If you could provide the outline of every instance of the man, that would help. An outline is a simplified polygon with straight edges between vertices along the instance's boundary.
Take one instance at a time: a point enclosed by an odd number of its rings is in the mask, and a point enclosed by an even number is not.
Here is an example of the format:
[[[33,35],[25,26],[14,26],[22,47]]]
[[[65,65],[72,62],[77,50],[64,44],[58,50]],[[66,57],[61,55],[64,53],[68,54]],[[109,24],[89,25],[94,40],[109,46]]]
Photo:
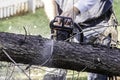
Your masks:
[[[54,11],[53,9],[54,14],[52,14],[51,21],[56,15],[65,16],[63,17],[68,17],[72,18],[74,22],[76,22],[80,27],[81,25],[84,36],[83,41],[87,43],[97,43],[102,45],[106,45],[110,46],[113,45],[115,46],[117,42],[117,31],[115,25],[116,27],[115,19],[113,15],[112,8],[112,6],[113,0],[52,0],[53,5],[54,9]],[[88,80],[107,80],[107,76],[105,75],[90,73],[88,77]],[[57,23],[59,24],[61,23],[61,19],[59,18],[57,18]],[[111,18],[112,16],[112,20]],[[68,20],[67,22],[69,22]],[[49,14],[48,15],[49,17]],[[89,31],[86,31],[87,30]],[[110,38],[112,39],[109,39]],[[79,43],[79,40],[78,41]]]

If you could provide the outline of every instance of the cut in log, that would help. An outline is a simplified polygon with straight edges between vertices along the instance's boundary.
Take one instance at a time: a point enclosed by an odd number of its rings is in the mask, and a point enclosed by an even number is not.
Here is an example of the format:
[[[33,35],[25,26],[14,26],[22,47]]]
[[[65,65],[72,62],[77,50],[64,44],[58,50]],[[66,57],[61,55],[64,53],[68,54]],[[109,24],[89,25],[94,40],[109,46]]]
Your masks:
[[[69,69],[79,71],[83,70],[88,72],[92,72],[104,74],[115,75],[120,75],[120,50],[118,49],[112,49],[105,47],[98,46],[100,47],[95,47],[91,45],[85,45],[74,43],[59,41],[55,41],[48,39],[44,38],[40,36],[27,35],[27,36],[21,34],[7,33],[1,32],[0,35],[0,61],[4,61],[11,62],[11,60],[6,56],[4,51],[6,51],[6,52],[15,62],[20,63],[34,65],[40,65],[48,67],[58,68]]]

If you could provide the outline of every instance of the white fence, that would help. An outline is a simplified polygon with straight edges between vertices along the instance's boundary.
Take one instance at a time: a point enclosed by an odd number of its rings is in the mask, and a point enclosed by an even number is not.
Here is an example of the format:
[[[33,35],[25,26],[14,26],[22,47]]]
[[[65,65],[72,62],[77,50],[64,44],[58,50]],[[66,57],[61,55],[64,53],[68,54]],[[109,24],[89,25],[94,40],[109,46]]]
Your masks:
[[[41,7],[43,7],[43,4],[41,0],[0,0],[0,19],[15,15],[28,12],[29,11],[33,11],[31,12],[35,13],[35,9]]]

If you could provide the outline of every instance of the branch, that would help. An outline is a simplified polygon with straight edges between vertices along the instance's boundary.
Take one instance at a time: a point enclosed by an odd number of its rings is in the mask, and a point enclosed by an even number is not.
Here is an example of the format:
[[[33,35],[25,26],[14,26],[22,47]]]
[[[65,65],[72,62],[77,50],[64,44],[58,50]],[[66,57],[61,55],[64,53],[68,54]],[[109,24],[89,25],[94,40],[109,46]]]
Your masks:
[[[34,65],[40,65],[49,67],[58,68],[68,69],[80,71],[84,69],[85,67],[85,71],[89,72],[93,72],[98,73],[110,75],[120,75],[120,50],[118,49],[112,49],[105,47],[103,47],[99,46],[95,47],[91,45],[85,45],[74,43],[58,41],[54,41],[49,39],[43,38],[40,36],[27,35],[26,38],[26,40],[24,40],[24,35],[20,34],[6,33],[2,33],[1,31],[0,36],[0,61],[4,61],[11,62],[11,61],[5,54],[2,50],[3,48],[8,54],[15,62],[20,63]]]

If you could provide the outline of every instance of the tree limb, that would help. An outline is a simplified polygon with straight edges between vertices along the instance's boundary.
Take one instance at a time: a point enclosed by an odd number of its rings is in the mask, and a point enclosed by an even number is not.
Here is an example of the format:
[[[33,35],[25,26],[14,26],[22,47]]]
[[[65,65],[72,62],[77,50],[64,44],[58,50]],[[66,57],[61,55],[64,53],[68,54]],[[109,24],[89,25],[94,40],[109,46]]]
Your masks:
[[[76,43],[65,42],[59,41],[55,41],[38,36],[29,35],[25,36],[24,35],[20,34],[8,33],[1,32],[0,35],[0,61],[4,61],[11,62],[10,60],[5,54],[2,50],[4,49],[8,54],[15,62],[20,63],[34,65],[40,65],[49,67],[58,68],[68,69],[80,71],[83,69],[88,72],[92,72],[104,74],[111,75],[120,75],[120,50],[118,49],[112,49],[105,47],[103,47],[99,46],[95,47],[91,45],[84,44],[84,45]],[[27,38],[25,40],[24,36],[25,37]]]

